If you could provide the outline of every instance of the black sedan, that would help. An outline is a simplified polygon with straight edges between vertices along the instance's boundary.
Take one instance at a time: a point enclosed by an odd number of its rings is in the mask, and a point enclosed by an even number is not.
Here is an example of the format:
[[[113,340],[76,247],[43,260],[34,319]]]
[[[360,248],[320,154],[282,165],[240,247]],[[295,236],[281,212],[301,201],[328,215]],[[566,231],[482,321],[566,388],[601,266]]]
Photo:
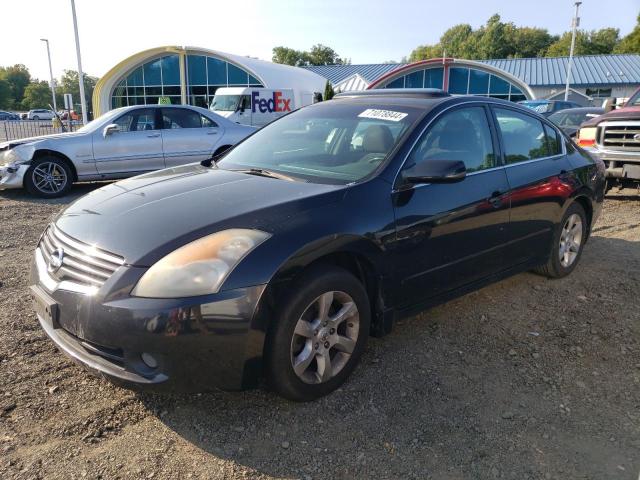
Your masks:
[[[36,249],[31,274],[34,303],[41,326],[60,349],[92,370],[120,384],[168,391],[253,388],[263,376],[273,389],[291,400],[313,400],[338,388],[355,368],[369,336],[389,333],[396,319],[514,274],[533,268],[554,279],[567,275],[578,265],[583,247],[601,210],[604,187],[604,165],[577,148],[555,125],[530,110],[505,101],[476,97],[453,97],[438,91],[384,90],[343,96],[296,111],[275,121],[213,161],[146,174],[97,189],[66,208],[44,232]]]
[[[548,118],[563,130],[566,134],[572,138],[574,138],[581,125],[585,122],[591,120],[604,114],[605,112],[604,108],[592,107],[582,107],[578,108],[573,108],[562,110],[551,115]]]

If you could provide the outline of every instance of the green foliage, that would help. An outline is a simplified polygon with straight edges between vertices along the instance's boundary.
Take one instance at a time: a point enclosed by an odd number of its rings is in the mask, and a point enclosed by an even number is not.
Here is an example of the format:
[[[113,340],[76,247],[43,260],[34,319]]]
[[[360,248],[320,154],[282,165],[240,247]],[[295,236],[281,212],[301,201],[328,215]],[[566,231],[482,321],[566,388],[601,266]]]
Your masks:
[[[24,96],[21,103],[22,109],[29,110],[39,108],[49,108],[49,106],[52,102],[51,91],[47,81],[36,81],[28,84],[24,90]]]
[[[489,18],[486,24],[475,30],[468,24],[459,24],[449,28],[435,45],[422,45],[413,50],[409,57],[410,62],[443,56],[470,59],[521,58],[548,56],[561,56],[568,55],[571,41],[571,32],[566,32],[559,37],[552,35],[545,29],[530,27],[519,27],[511,22],[502,22],[500,16],[496,14]],[[619,43],[619,31],[614,28],[604,28],[600,30],[577,32],[575,55],[597,54],[611,54]],[[635,27],[638,31],[636,42],[640,42],[640,27]]]
[[[0,78],[0,109],[11,109],[13,106],[13,97],[10,83],[6,80],[4,78]]]
[[[640,13],[637,18],[637,22],[635,27],[630,34],[624,37],[619,43],[616,47],[614,51],[616,53],[631,53],[640,54]]]
[[[327,80],[325,87],[323,96],[323,100],[330,100],[334,97],[335,93],[333,88],[330,82],[328,81]]]
[[[71,93],[75,107],[74,109],[79,112],[81,111],[80,103],[81,103],[79,87],[78,74],[77,70],[64,70],[64,74],[61,78],[57,88],[57,93],[60,95],[67,93]],[[93,91],[98,80],[97,78],[84,74],[84,85],[88,111],[92,112],[92,99]],[[64,105],[62,100],[59,100],[59,106],[61,109]]]
[[[11,101],[7,103],[6,108],[14,109],[19,108],[25,93],[25,89],[31,80],[31,76],[27,68],[22,63],[7,67],[0,67],[0,79],[5,80],[9,85]]]
[[[295,66],[324,65],[338,65],[351,63],[348,60],[340,58],[338,54],[330,47],[320,44],[316,44],[308,51],[302,51],[280,46],[273,48],[272,62],[277,63]]]

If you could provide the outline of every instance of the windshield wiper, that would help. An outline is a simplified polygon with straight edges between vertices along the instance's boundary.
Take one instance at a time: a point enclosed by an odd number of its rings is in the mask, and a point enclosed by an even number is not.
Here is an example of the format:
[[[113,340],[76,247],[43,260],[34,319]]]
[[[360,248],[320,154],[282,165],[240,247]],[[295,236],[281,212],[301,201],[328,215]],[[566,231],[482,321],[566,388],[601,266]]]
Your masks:
[[[302,181],[301,179],[292,177],[290,176],[269,170],[260,168],[250,168],[248,169],[235,169],[232,171],[253,175],[290,181]]]

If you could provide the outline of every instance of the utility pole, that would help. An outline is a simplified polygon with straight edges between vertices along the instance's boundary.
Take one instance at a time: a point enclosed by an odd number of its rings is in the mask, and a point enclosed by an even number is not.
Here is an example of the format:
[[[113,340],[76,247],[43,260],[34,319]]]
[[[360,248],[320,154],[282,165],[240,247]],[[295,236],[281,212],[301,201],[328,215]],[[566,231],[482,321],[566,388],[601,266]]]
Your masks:
[[[75,0],[70,0],[72,12],[75,37],[76,50],[78,67],[79,87],[83,121],[85,125],[88,123],[87,109],[84,86],[84,76],[82,68],[79,39],[75,6]]]
[[[57,112],[56,98],[55,89],[55,80],[53,76],[51,59],[50,52],[49,43],[48,39],[39,39],[46,43],[47,50],[48,60],[50,75],[50,85],[52,93],[53,106],[54,112]]]
[[[564,100],[567,101],[569,96],[569,92],[572,66],[575,44],[577,29],[580,23],[580,19],[578,15],[580,6],[582,2],[577,0],[575,3],[575,14],[572,21],[572,37],[570,51],[567,68],[565,93]]]

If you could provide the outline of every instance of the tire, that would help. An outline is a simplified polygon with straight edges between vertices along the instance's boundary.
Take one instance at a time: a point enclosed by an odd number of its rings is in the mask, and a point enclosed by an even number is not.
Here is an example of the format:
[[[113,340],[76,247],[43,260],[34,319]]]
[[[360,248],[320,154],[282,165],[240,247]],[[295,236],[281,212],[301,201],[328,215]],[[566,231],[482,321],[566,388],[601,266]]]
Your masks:
[[[34,160],[25,175],[24,183],[27,189],[32,194],[44,198],[56,198],[64,195],[71,189],[73,176],[71,169],[65,161],[55,156],[43,156]]]
[[[310,401],[331,393],[344,382],[356,366],[366,346],[370,325],[370,304],[365,289],[358,279],[344,269],[330,266],[316,266],[303,273],[295,282],[296,288],[282,299],[282,305],[276,312],[275,321],[267,336],[266,353],[266,376],[270,387],[285,398],[296,401]],[[298,369],[294,370],[294,362],[298,362]],[[322,315],[323,309],[329,315]],[[321,305],[329,305],[325,310]],[[325,367],[329,364],[331,369]]]
[[[534,269],[537,273],[544,275],[550,278],[561,278],[570,274],[579,262],[585,244],[587,231],[587,218],[583,207],[579,204],[574,202],[569,207],[554,232],[549,259],[546,264]],[[580,224],[578,229],[576,220],[579,219]],[[567,246],[567,241],[571,239],[571,244]],[[561,256],[561,250],[566,253]],[[579,235],[579,240],[576,242],[577,235]]]
[[[32,120],[37,121],[40,119],[39,116],[35,115],[37,116],[33,116],[32,119]]]

